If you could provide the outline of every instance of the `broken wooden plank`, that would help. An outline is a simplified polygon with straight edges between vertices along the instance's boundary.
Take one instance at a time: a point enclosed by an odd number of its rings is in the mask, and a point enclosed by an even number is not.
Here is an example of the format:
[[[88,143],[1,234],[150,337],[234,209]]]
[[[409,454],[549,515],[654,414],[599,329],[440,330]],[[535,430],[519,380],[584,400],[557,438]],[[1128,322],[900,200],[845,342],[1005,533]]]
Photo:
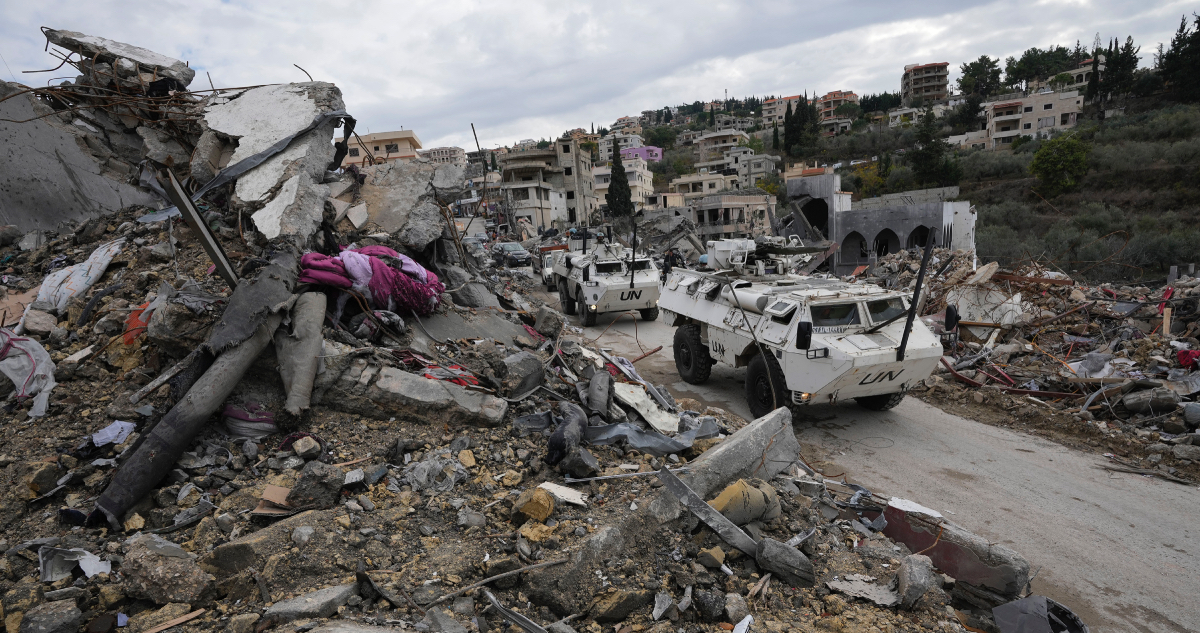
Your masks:
[[[1043,284],[1063,286],[1070,286],[1075,285],[1075,281],[1071,279],[1042,278],[1021,276],[1007,273],[996,273],[991,276],[993,280],[1017,282],[1020,283],[1028,283]]]

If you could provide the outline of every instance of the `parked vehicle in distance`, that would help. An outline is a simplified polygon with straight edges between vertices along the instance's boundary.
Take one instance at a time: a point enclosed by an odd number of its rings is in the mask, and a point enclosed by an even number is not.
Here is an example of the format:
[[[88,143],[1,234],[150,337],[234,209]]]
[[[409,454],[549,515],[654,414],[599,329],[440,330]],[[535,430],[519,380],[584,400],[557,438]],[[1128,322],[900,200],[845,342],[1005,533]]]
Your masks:
[[[507,267],[517,266],[518,267],[529,266],[532,260],[532,256],[520,243],[514,242],[500,242],[493,246],[492,252],[494,261],[499,265]]]

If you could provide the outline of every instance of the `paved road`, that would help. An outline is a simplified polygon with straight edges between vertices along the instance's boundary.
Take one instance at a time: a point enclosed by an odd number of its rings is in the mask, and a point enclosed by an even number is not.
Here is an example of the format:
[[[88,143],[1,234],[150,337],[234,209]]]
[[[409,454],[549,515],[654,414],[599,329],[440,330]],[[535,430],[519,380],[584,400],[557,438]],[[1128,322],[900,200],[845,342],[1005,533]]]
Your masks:
[[[1075,451],[1043,439],[974,422],[945,413],[911,397],[890,412],[871,412],[851,404],[812,408],[816,421],[799,421],[795,429],[801,442],[822,449],[847,477],[880,493],[908,498],[939,510],[964,527],[1022,553],[1037,571],[1033,590],[1070,606],[1097,632],[1120,631],[1173,632],[1200,631],[1200,528],[1197,524],[1200,489],[1161,481],[1096,469],[1103,458]],[[585,329],[585,336],[630,358],[663,344],[664,350],[637,363],[640,372],[657,384],[666,384],[674,395],[688,397],[750,417],[743,400],[744,371],[717,365],[705,386],[688,385],[677,377],[670,348],[674,330],[661,324],[602,315],[596,327]]]

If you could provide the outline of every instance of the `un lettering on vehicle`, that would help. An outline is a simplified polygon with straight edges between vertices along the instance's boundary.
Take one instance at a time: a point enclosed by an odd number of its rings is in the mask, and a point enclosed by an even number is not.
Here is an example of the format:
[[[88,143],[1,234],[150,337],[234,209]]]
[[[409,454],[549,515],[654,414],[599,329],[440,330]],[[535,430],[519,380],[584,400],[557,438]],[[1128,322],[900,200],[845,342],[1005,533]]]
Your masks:
[[[868,385],[886,381],[889,382],[895,380],[899,375],[903,373],[904,369],[894,371],[880,372],[876,374],[868,374],[860,381],[859,385]]]
[[[724,345],[718,341],[710,341],[710,347],[713,352],[718,355],[725,355],[725,350]]]
[[[630,290],[621,292],[620,296],[620,300],[625,301],[640,299],[642,292],[641,290]]]

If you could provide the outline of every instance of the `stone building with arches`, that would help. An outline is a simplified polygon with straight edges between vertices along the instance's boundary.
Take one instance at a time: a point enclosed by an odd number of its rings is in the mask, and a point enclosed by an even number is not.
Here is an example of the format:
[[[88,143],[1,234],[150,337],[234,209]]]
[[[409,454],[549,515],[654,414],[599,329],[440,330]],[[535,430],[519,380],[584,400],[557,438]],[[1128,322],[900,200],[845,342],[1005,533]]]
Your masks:
[[[796,234],[807,240],[828,239],[839,244],[838,250],[830,259],[830,272],[840,275],[852,274],[860,266],[873,267],[879,257],[902,250],[923,248],[931,234],[936,236],[936,246],[956,250],[974,250],[976,212],[969,202],[953,200],[958,194],[958,187],[907,192],[853,203],[850,193],[841,191],[839,174],[821,174],[787,180],[788,197],[794,204],[792,212],[785,214],[782,209],[776,217],[776,233],[782,235]]]

